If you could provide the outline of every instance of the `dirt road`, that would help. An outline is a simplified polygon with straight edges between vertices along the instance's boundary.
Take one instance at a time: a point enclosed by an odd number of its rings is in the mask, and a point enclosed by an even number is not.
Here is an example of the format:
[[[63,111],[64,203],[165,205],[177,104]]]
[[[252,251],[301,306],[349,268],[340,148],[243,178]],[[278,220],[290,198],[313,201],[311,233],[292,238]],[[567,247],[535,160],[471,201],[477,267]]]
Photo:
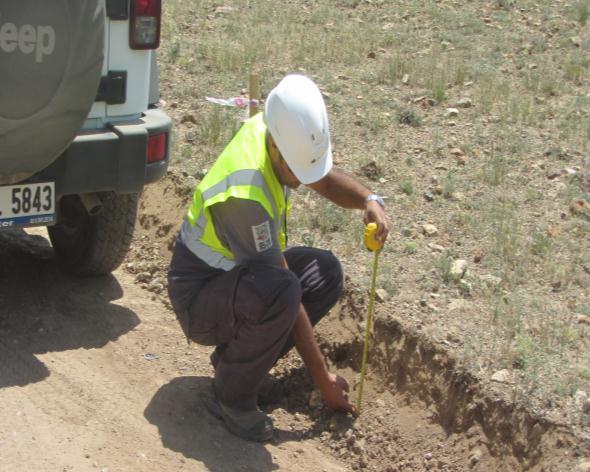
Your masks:
[[[315,439],[303,440],[289,430],[280,431],[276,444],[264,445],[246,443],[227,433],[221,425],[205,411],[199,400],[200,395],[208,391],[210,371],[207,350],[186,344],[170,311],[134,284],[131,275],[118,271],[108,278],[80,279],[67,276],[56,267],[48,241],[41,236],[11,231],[0,233],[0,419],[0,469],[7,472],[26,471],[151,471],[316,470],[335,471],[344,470],[344,466],[317,449]]]

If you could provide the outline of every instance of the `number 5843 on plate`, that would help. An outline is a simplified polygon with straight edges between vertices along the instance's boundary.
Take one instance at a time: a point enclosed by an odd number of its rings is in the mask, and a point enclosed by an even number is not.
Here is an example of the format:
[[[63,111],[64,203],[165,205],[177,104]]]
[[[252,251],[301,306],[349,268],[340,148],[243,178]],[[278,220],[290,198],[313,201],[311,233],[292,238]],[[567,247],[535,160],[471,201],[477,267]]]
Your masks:
[[[45,182],[20,185],[6,186],[0,186],[0,228],[13,227],[20,227],[41,226],[50,225],[55,223],[55,187],[54,182]]]

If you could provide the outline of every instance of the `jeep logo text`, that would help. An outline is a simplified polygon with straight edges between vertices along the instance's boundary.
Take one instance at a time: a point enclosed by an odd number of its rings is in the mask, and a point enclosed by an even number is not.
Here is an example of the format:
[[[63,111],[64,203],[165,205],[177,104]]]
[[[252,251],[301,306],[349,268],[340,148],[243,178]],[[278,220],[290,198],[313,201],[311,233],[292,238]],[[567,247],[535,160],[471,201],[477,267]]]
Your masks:
[[[12,53],[18,50],[24,54],[34,54],[35,62],[42,63],[45,55],[51,55],[55,49],[56,37],[54,28],[50,26],[34,26],[30,24],[26,24],[19,26],[9,22],[3,23],[0,20],[0,51],[7,53]]]

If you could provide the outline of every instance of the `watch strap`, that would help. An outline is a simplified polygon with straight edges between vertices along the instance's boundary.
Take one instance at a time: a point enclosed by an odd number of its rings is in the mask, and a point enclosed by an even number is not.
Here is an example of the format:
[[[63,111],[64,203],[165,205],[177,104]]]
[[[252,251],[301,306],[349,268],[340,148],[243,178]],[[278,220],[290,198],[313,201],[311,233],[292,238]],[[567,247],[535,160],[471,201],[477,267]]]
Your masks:
[[[374,194],[370,194],[372,195],[367,196],[365,200],[366,204],[367,203],[370,201],[375,201],[381,205],[384,208],[385,205],[383,197],[379,196],[381,195]]]

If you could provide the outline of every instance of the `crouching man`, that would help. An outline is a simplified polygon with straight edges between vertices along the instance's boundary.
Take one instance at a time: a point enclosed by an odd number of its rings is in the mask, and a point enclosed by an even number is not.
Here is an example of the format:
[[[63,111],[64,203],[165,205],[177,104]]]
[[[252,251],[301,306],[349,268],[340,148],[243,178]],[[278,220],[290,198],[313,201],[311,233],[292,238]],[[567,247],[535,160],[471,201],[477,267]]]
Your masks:
[[[269,94],[263,112],[247,120],[197,187],[174,250],[169,272],[169,296],[185,335],[197,343],[216,347],[211,357],[215,372],[213,384],[214,400],[207,404],[210,411],[223,420],[230,431],[246,440],[265,441],[273,437],[273,420],[259,409],[273,388],[267,374],[279,359],[295,345],[312,379],[319,388],[325,404],[334,410],[355,413],[348,399],[348,384],[343,378],[330,372],[313,335],[313,327],[336,303],[342,291],[343,277],[341,265],[331,252],[315,248],[297,247],[287,248],[287,224],[289,193],[301,184],[307,185],[329,200],[345,208],[364,210],[364,223],[375,222],[378,226],[377,238],[383,243],[389,231],[382,200],[350,176],[333,169],[327,112],[319,89],[308,77],[288,74]]]

